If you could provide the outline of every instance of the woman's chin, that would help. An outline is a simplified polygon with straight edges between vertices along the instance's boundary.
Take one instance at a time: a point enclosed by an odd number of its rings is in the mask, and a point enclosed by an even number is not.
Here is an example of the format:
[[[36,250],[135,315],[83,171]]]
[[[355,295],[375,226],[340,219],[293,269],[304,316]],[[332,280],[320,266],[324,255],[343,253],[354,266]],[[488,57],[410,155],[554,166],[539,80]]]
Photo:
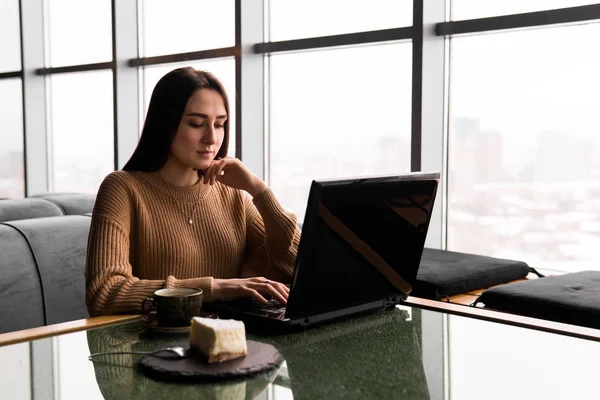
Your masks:
[[[194,163],[194,165],[192,165],[192,168],[196,171],[203,171],[209,167],[210,167],[211,163]]]

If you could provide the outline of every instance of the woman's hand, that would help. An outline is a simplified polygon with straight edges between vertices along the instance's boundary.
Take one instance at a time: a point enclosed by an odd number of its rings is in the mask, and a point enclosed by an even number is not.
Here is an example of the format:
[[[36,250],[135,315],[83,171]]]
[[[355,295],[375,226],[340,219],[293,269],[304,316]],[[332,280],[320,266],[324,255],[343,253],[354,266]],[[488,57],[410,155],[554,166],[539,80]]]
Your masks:
[[[214,160],[208,168],[204,170],[203,183],[212,185],[216,180],[235,189],[245,190],[254,197],[266,190],[267,187],[265,183],[248,169],[240,160],[232,157],[228,157],[218,160]]]
[[[263,295],[271,296],[281,303],[286,305],[289,294],[289,288],[283,284],[261,277],[253,277],[255,278],[237,279],[213,279],[213,297],[217,300],[232,300],[247,297],[252,297],[260,302],[264,304],[269,303]]]

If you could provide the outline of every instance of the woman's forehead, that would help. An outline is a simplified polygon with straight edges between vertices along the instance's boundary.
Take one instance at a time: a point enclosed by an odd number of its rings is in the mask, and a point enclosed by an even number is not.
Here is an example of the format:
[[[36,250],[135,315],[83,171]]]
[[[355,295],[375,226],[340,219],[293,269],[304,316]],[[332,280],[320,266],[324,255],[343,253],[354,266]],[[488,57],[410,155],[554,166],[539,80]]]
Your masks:
[[[191,96],[186,106],[186,114],[191,113],[199,113],[211,116],[219,116],[227,114],[223,98],[219,92],[213,89],[198,89]]]

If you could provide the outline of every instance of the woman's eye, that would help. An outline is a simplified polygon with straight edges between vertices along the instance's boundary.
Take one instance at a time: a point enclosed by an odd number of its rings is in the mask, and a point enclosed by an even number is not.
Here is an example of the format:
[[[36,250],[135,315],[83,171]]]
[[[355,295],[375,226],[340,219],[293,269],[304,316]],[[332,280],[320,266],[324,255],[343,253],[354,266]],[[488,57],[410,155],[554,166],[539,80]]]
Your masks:
[[[203,126],[203,124],[198,124],[190,123],[190,127],[191,126],[195,128],[199,128]]]

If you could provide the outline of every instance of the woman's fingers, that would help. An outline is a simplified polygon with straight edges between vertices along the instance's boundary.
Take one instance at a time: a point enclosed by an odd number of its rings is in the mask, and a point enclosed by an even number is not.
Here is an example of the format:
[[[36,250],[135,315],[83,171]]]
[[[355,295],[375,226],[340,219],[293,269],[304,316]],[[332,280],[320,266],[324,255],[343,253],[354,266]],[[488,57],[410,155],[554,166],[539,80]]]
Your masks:
[[[218,160],[214,160],[210,167],[205,170],[204,177],[204,182],[212,185],[216,182],[217,176],[221,175],[222,171],[226,166],[229,160],[225,159]]]
[[[256,290],[249,287],[242,288],[247,294],[249,297],[253,297],[254,298],[260,302],[264,304],[268,304],[268,302],[265,297],[264,297]]]
[[[289,297],[289,289],[286,288],[285,285],[281,284],[282,283],[270,281],[270,285],[279,293],[285,298],[286,302]]]
[[[255,278],[235,279],[215,279],[213,285],[213,294],[217,300],[232,300],[237,298],[248,297],[256,299],[259,303],[268,304],[266,297],[272,297],[282,304],[286,304],[289,296],[289,289],[283,284],[279,282],[269,280],[263,277],[253,277]]]
[[[218,177],[223,174],[223,171],[227,164],[227,160],[225,159],[223,159],[217,166],[216,170],[215,168],[215,173],[213,177],[212,184],[214,184],[217,178]]]
[[[290,291],[288,285],[286,285],[280,282],[271,280],[268,280],[270,284],[274,286],[281,292],[287,294],[285,295],[289,295]]]
[[[283,304],[287,304],[287,299],[272,285],[269,283],[261,283],[259,289],[262,293],[268,294],[274,298],[274,299]]]
[[[227,164],[227,160],[226,159],[222,159],[215,167],[215,173],[212,178],[212,180],[209,184],[214,185],[217,178],[221,173]]]
[[[282,284],[278,282],[267,279],[263,277],[258,277],[253,279],[255,284],[255,288],[263,293],[268,294],[274,298],[279,302],[286,305],[289,295],[289,290]]]
[[[208,168],[203,171],[203,183],[206,184],[210,183],[210,181],[212,178],[214,172],[213,171],[215,167],[216,163],[214,160],[213,162]]]

